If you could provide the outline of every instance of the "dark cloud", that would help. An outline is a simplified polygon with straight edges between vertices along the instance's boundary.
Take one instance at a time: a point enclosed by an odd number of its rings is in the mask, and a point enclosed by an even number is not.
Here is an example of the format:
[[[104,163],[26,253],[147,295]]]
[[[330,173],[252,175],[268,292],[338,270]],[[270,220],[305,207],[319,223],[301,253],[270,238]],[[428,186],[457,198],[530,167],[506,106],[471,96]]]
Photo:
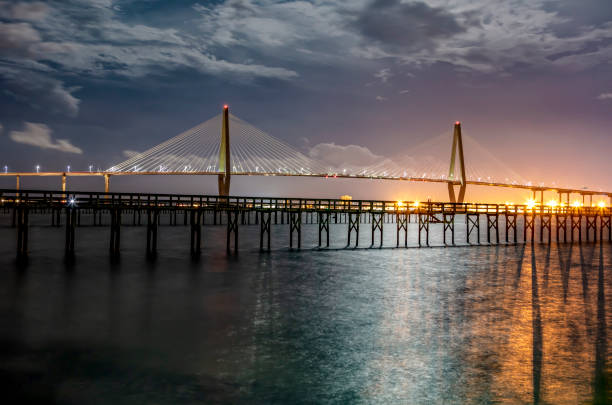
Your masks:
[[[586,42],[579,48],[574,50],[570,50],[557,53],[547,56],[547,60],[555,61],[569,56],[582,55],[593,53],[596,53],[601,50],[612,46],[612,32],[610,37]]]
[[[33,71],[0,65],[0,83],[2,83],[2,90],[3,94],[10,97],[16,101],[29,106],[37,110],[43,109],[47,112],[62,114],[71,117],[77,116],[79,109],[80,100],[71,94],[78,90],[78,87],[66,87],[62,81],[53,78],[48,75]]]
[[[13,3],[5,1],[0,1],[0,18],[31,21],[40,20],[46,16],[50,8],[45,4],[41,2],[25,2]]]
[[[454,16],[444,9],[432,7],[423,2],[402,3],[398,0],[375,0],[362,10],[354,25],[365,37],[385,45],[398,47],[408,50],[416,50],[432,47],[436,39],[449,37],[465,31]]]
[[[572,0],[546,0],[543,5],[543,9],[555,13],[565,21],[556,24],[552,27],[557,35],[564,36],[570,36],[576,34],[582,28],[586,26],[591,26],[596,27],[612,21],[612,3],[608,0],[582,0],[578,1]]]

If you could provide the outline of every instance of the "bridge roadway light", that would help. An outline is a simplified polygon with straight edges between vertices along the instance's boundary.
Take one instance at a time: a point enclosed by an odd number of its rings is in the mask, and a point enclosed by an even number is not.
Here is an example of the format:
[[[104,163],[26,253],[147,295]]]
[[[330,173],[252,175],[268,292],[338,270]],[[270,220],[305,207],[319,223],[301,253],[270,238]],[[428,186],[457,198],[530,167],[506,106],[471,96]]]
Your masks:
[[[605,208],[606,206],[606,205],[605,201],[601,200],[597,203],[597,206],[600,208]]]
[[[38,174],[40,170],[40,165],[36,165],[36,170]]]
[[[8,173],[8,167],[6,164],[4,167],[4,172],[7,173]]]
[[[72,166],[68,165],[67,166],[67,172],[70,172],[70,167]]]

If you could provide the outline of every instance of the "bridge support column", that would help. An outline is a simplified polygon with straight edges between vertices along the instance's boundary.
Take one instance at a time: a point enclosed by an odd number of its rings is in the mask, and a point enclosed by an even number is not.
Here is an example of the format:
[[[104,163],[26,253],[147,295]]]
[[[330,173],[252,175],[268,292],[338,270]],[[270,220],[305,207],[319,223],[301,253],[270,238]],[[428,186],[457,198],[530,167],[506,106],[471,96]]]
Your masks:
[[[29,207],[19,205],[17,209],[17,259],[22,260],[26,258],[28,253],[28,242],[29,220]]]
[[[227,210],[227,252],[230,253],[231,251],[231,236],[233,232],[234,238],[234,253],[237,253],[238,249],[238,240],[239,218],[239,211],[231,211]]]
[[[407,224],[410,220],[410,213],[396,213],[396,227],[397,232],[396,247],[399,247],[400,243],[400,231],[403,231],[404,235],[404,247],[407,247],[408,228]]]
[[[556,240],[558,244],[560,240],[559,232],[560,234],[560,230],[563,230],[563,242],[567,244],[567,215],[565,214],[557,214],[556,217]]]
[[[318,245],[320,248],[322,245],[322,232],[325,232],[326,236],[326,247],[329,247],[329,226],[330,212],[318,212],[318,228],[319,232]]]
[[[298,210],[299,211],[291,211],[287,213],[289,215],[290,235],[290,248],[293,249],[293,236],[294,230],[297,234],[297,248],[300,249],[301,247],[301,234],[302,212]]]
[[[76,216],[76,209],[72,207],[66,207],[66,227],[65,250],[65,257],[70,258],[74,255],[75,247],[75,238]]]
[[[578,236],[579,242],[582,242],[582,215],[579,213],[572,212],[571,217],[571,241],[574,242],[574,230],[577,229],[578,231]]]
[[[456,203],[454,202],[463,203],[466,189],[466,180],[464,160],[464,154],[462,141],[461,126],[460,122],[458,120],[454,126],[453,140],[452,144],[450,165],[448,179],[449,202]],[[459,157],[459,166],[460,171],[459,176],[459,181],[460,187],[458,195],[456,197],[454,187],[457,177],[455,174],[455,158],[458,151]]]
[[[120,208],[111,208],[110,211],[111,216],[110,239],[110,252],[111,256],[115,258],[119,256],[120,248],[120,240],[121,218],[122,213]]]
[[[447,231],[450,230],[451,234],[451,244],[455,246],[455,215],[454,208],[452,213],[446,213],[444,205],[442,209],[443,211],[443,242],[446,247],[447,245]]]
[[[517,214],[515,213],[510,213],[506,212],[505,217],[505,234],[506,244],[509,244],[509,232],[511,228],[513,232],[513,244],[517,244],[517,220],[516,222]]]
[[[271,227],[271,220],[272,216],[270,211],[260,211],[259,213],[255,212],[261,217],[260,221],[260,251],[264,251],[264,239],[266,238],[267,242],[266,251],[270,251]]]
[[[477,237],[477,243],[480,244],[480,213],[472,213],[466,212],[466,243],[471,244],[470,240],[470,236],[475,230]]]
[[[66,190],[66,174],[65,173],[61,176],[61,180],[62,190],[64,193]]]
[[[229,196],[230,191],[231,164],[229,130],[229,110],[227,105],[223,108],[222,123],[222,127],[221,140],[219,152],[219,169],[222,173],[218,175],[218,180],[219,196]]]
[[[607,227],[608,233],[608,241],[612,240],[611,216],[611,214],[605,215],[602,214],[600,217],[601,222],[600,223],[600,241],[603,241],[604,237],[604,229],[606,229]]]
[[[592,228],[593,232],[593,239],[595,243],[597,240],[597,220],[598,216],[596,215],[587,215],[585,216],[586,220],[586,242],[590,241],[590,231]]]
[[[491,230],[494,230],[495,234],[495,243],[499,245],[499,215],[496,211],[496,213],[488,213],[486,214],[487,218],[487,243],[491,245]]]
[[[201,234],[202,226],[201,222],[202,216],[202,211],[199,209],[192,209],[190,213],[190,223],[191,227],[190,238],[190,252],[192,257],[196,257],[200,256],[201,250]]]
[[[155,208],[147,208],[147,238],[146,253],[148,258],[151,258],[155,256],[157,251],[157,237],[158,229],[159,211]]]
[[[20,190],[20,177],[18,174],[16,177],[16,190]],[[612,201],[612,196],[611,199]]]
[[[534,243],[535,227],[535,219],[536,215],[533,211],[530,213],[525,212],[523,215],[524,220],[523,237],[523,242],[526,243],[527,241],[527,236],[528,230],[530,230],[531,240],[532,243]]]
[[[105,193],[109,193],[110,189],[110,174],[104,174],[105,188]]]
[[[352,231],[355,231],[355,248],[358,247],[359,237],[360,212],[352,212],[348,211],[348,230],[347,247],[350,247],[351,243],[351,237]]]
[[[548,240],[547,238],[547,243],[551,244],[551,231],[552,215],[549,213],[541,213],[540,216],[540,243],[544,243],[544,231],[547,230]]]
[[[419,210],[418,214],[418,239],[419,247],[423,246],[422,245],[422,239],[421,235],[423,230],[425,232],[425,236],[426,246],[429,246],[429,229],[431,213],[430,207],[428,207],[427,212],[424,213]]]
[[[378,229],[380,237],[379,247],[382,247],[383,243],[383,230],[384,216],[385,216],[384,212],[371,212],[372,225],[371,228],[372,235],[371,240],[371,247],[374,247],[375,233]]]

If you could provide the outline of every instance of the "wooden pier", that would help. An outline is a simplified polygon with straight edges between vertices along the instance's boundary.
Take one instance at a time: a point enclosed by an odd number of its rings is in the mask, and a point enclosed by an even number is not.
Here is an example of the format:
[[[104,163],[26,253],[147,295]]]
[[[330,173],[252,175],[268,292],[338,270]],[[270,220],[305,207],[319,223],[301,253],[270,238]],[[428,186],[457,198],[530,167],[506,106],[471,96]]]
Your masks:
[[[199,257],[203,239],[202,232],[209,226],[226,226],[227,251],[230,255],[239,249],[239,229],[243,226],[259,226],[259,247],[263,252],[271,249],[272,224],[286,225],[290,249],[302,249],[302,224],[318,224],[318,248],[328,248],[330,244],[330,228],[341,224],[347,228],[347,248],[359,247],[359,226],[370,225],[372,247],[381,247],[383,243],[383,230],[385,226],[395,226],[396,233],[395,247],[408,247],[409,223],[417,225],[418,247],[429,246],[432,232],[442,232],[443,246],[481,245],[481,227],[486,226],[486,244],[553,243],[594,242],[598,240],[612,241],[611,219],[612,209],[608,207],[583,207],[433,202],[424,203],[370,200],[241,197],[221,196],[130,193],[115,193],[1,189],[0,194],[0,210],[11,217],[11,226],[16,228],[18,259],[27,258],[30,222],[33,215],[49,217],[51,227],[65,226],[65,255],[71,258],[78,246],[78,226],[110,226],[109,254],[113,257],[119,256],[121,249],[121,226],[147,226],[146,239],[143,243],[143,249],[149,257],[156,257],[161,214],[169,218],[168,225],[175,226],[180,223],[190,231],[185,240],[189,240],[191,256]],[[455,229],[458,225],[465,226],[465,240],[457,242]],[[85,225],[80,219],[84,213],[91,222]],[[109,219],[108,223],[103,225],[102,217]]]

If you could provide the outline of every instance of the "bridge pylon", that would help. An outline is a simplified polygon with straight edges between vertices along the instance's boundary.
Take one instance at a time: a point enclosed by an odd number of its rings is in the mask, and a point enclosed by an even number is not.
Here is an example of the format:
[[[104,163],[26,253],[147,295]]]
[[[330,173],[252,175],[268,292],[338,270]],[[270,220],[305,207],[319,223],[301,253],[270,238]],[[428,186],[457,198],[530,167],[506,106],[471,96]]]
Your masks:
[[[466,181],[463,147],[461,129],[461,124],[458,120],[454,126],[453,140],[451,152],[450,169],[449,167],[448,184],[449,198],[450,202],[454,202],[463,203],[467,184]],[[459,172],[457,177],[455,171],[455,163],[457,151],[459,155]],[[456,197],[454,187],[458,179],[459,183],[459,192]]]
[[[229,130],[229,109],[226,104],[223,109],[222,120],[221,141],[219,151],[219,171],[223,173],[218,175],[218,180],[219,196],[229,196],[230,191],[231,164]]]

